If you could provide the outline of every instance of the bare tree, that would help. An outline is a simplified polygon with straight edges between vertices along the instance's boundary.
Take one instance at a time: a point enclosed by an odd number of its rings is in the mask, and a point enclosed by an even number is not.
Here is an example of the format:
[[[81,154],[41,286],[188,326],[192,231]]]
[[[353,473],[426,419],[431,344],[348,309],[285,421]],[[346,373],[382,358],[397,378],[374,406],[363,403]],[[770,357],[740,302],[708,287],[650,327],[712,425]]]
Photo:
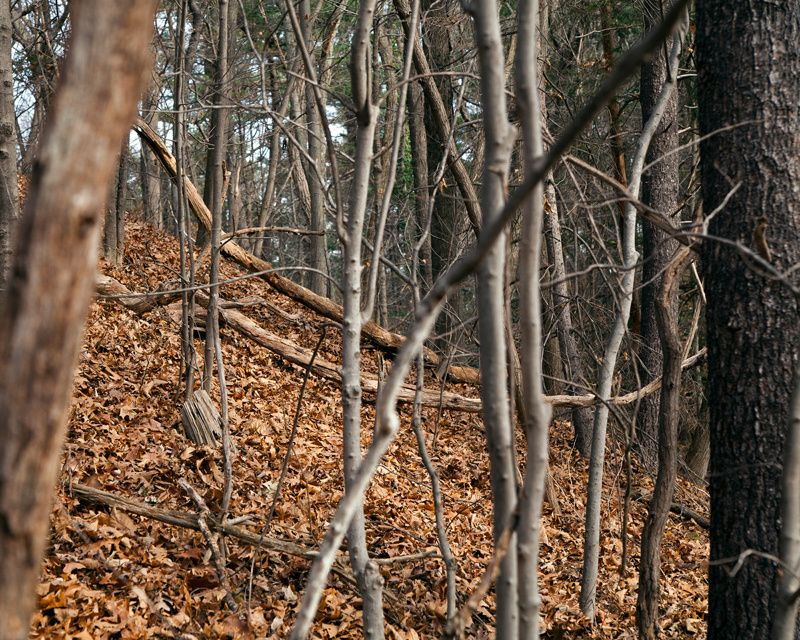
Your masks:
[[[623,259],[619,308],[607,342],[599,376],[597,394],[602,404],[595,410],[584,537],[584,556],[580,603],[581,609],[590,619],[594,620],[600,544],[600,529],[602,486],[609,408],[607,403],[610,397],[616,361],[629,319],[633,294],[635,272],[639,256],[635,247],[636,209],[633,203],[628,203],[625,208],[623,236]],[[688,16],[684,16],[681,27],[675,35],[669,58],[669,81],[665,83],[639,138],[631,170],[629,189],[634,198],[638,197],[647,150],[660,122],[668,102],[677,84],[677,71],[684,31],[688,23]]]
[[[519,575],[519,639],[538,640],[541,600],[538,584],[539,541],[541,526],[541,515],[548,464],[548,433],[551,410],[544,400],[542,368],[542,343],[540,273],[544,203],[544,191],[541,183],[534,190],[524,209],[522,237],[520,249],[520,323],[523,397],[525,402],[524,423],[527,446],[527,463],[524,490],[520,497],[520,513],[518,551]],[[543,151],[539,77],[538,50],[540,13],[538,0],[523,0],[518,7],[518,41],[515,67],[519,116],[523,134],[525,174],[530,175]]]
[[[99,224],[121,140],[127,133],[145,77],[154,12],[154,2],[118,3],[102,0],[86,0],[73,4],[73,39],[60,88],[51,108],[18,237],[15,266],[0,312],[0,429],[3,445],[0,462],[0,617],[3,621],[0,637],[12,639],[27,638],[40,562],[46,539],[48,517],[64,434],[71,386],[83,325],[94,283]]]

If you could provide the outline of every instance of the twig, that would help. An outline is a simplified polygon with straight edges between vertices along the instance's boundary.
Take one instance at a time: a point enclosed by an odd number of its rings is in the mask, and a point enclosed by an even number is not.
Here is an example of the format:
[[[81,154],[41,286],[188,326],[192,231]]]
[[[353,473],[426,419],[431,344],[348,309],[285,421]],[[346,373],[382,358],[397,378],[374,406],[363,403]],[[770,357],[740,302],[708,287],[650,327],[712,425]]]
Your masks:
[[[226,570],[221,557],[219,549],[208,525],[208,521],[211,517],[211,513],[201,496],[196,491],[184,478],[180,478],[179,484],[198,506],[199,512],[197,516],[197,523],[209,547],[214,562],[217,575],[221,585],[225,592],[224,600],[228,607],[233,611],[237,611],[238,607],[232,594],[230,585]]]

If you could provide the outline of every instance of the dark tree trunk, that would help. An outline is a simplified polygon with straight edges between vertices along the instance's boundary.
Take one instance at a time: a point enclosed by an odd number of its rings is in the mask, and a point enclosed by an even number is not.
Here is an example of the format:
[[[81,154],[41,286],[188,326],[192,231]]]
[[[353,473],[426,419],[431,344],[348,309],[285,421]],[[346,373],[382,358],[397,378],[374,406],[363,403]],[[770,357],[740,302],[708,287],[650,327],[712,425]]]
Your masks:
[[[0,290],[5,288],[6,276],[10,260],[13,231],[18,215],[17,159],[12,64],[11,58],[12,38],[12,24],[9,2],[0,2]]]
[[[64,435],[73,377],[84,321],[93,288],[98,245],[98,230],[121,139],[127,132],[145,76],[153,22],[154,2],[117,3],[104,0],[85,0],[72,4],[73,34],[62,82],[51,107],[17,239],[15,260],[8,287],[0,305],[0,477],[0,638],[27,639],[41,560],[47,538],[48,518]]]
[[[662,273],[678,244],[665,233],[643,220],[643,260],[641,306],[641,342],[640,357],[641,365],[640,379],[643,386],[661,374],[663,359],[656,319],[656,298],[659,294],[663,278]],[[678,146],[678,96],[676,90],[667,104],[658,130],[652,139],[646,159],[647,164],[659,160],[642,177],[641,193],[643,203],[669,216],[675,215],[678,204],[679,189],[678,168],[678,154],[666,155]],[[653,394],[642,399],[637,422],[637,436],[639,448],[645,466],[652,472],[656,467],[660,395]],[[642,67],[640,97],[643,123],[649,118],[668,75],[666,53],[671,45],[670,40]],[[657,0],[645,0],[643,8],[644,28],[648,30],[661,19],[661,3]]]
[[[636,611],[640,638],[654,640],[659,636],[658,616],[659,586],[661,563],[661,545],[672,502],[677,474],[677,451],[680,408],[682,346],[680,339],[678,319],[678,296],[681,272],[689,253],[689,248],[683,248],[665,268],[661,289],[654,303],[654,309],[663,356],[662,361],[663,382],[660,395],[657,458],[658,473],[654,491],[642,535],[640,563],[639,586]]]
[[[425,234],[420,250],[419,259],[419,276],[422,282],[421,291],[425,292],[433,285],[433,274],[429,225],[429,194],[428,189],[427,138],[424,120],[424,99],[423,90],[417,82],[410,84],[407,104],[410,142],[411,149],[415,196],[415,214],[420,237]]]
[[[446,151],[449,132],[442,132],[438,127],[433,105],[426,99],[425,104],[425,127],[427,131],[427,144],[428,184],[434,197],[434,203],[430,226],[431,266],[433,280],[453,262],[457,249],[458,233],[462,226],[463,212],[457,190],[448,171],[438,184],[432,184]],[[423,24],[424,42],[433,72],[446,72],[452,70],[454,27],[463,16],[461,8],[454,1],[436,2],[429,0],[423,4],[426,10]],[[457,327],[461,304],[461,293],[455,290],[448,298],[448,306],[437,321],[436,332],[445,337],[440,341],[442,348],[458,341],[458,333],[451,335],[451,330]],[[454,122],[453,104],[455,92],[452,77],[447,75],[435,76],[435,82],[444,104],[450,124]]]
[[[800,336],[797,301],[784,283],[766,277],[756,261],[735,248],[710,239],[705,242],[703,256],[707,290],[708,392],[710,411],[711,564],[709,578],[709,639],[768,638],[775,602],[777,566],[771,561],[750,556],[733,576],[728,575],[740,553],[750,549],[777,555],[783,450]],[[755,0],[699,0],[697,4],[697,53],[701,135],[708,135],[726,126],[739,125],[708,137],[701,147],[705,215],[715,212],[734,187],[739,187],[712,220],[708,234],[738,242],[754,252],[769,255],[773,266],[782,272],[800,261],[800,136],[796,135],[800,112],[800,5],[796,2],[766,2]],[[765,224],[769,253],[759,247],[757,228]]]

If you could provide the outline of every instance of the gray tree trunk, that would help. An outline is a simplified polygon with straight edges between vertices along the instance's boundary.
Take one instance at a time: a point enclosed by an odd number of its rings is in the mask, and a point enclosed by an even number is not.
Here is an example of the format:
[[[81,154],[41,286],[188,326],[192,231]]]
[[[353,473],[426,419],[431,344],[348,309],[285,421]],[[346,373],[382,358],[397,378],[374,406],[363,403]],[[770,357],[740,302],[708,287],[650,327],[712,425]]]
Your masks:
[[[544,401],[542,366],[542,348],[540,269],[544,204],[544,188],[539,184],[534,190],[524,209],[520,250],[520,347],[522,363],[522,395],[525,405],[525,425],[527,460],[524,489],[520,497],[520,519],[518,527],[519,599],[519,639],[538,640],[541,602],[538,580],[539,545],[541,530],[541,515],[548,465],[548,433],[551,409]],[[539,82],[539,0],[522,0],[518,7],[518,43],[515,67],[517,102],[522,130],[525,176],[532,174],[537,158],[543,153]]]
[[[510,417],[510,405],[507,384],[507,353],[504,323],[504,280],[506,253],[506,242],[502,239],[488,250],[478,270],[478,291],[482,412],[490,454],[490,474],[493,502],[494,534],[496,545],[510,520],[517,503],[515,478],[514,439]],[[474,24],[476,43],[478,49],[486,151],[480,198],[484,226],[494,222],[504,204],[514,133],[508,121],[505,88],[504,62],[497,3],[490,0],[474,3]],[[502,563],[496,586],[497,604],[496,623],[497,637],[503,640],[516,639],[519,621],[517,590],[518,561],[514,534],[507,554]]]
[[[142,191],[143,208],[145,220],[159,228],[163,226],[163,217],[161,207],[161,188],[159,164],[149,149],[143,147],[141,152],[140,167]],[[142,117],[152,129],[157,130],[159,119],[158,104],[159,86],[154,82],[144,96],[142,102]]]
[[[11,51],[13,42],[12,33],[12,23],[9,2],[2,1],[0,5],[0,291],[4,290],[12,253],[13,236],[19,209],[17,179],[17,156]]]
[[[342,392],[343,403],[345,492],[352,491],[352,483],[361,462],[361,381],[360,339],[363,321],[361,305],[362,241],[371,173],[374,137],[378,121],[378,111],[372,100],[370,67],[372,63],[369,37],[375,10],[375,0],[362,0],[359,6],[351,63],[351,81],[357,120],[354,172],[350,189],[346,234],[342,241],[344,245]],[[382,578],[376,564],[369,557],[366,543],[363,498],[348,526],[348,547],[352,568],[363,600],[364,638],[379,639],[384,638],[382,602]]]
[[[322,180],[325,175],[325,145],[321,123],[315,100],[314,87],[309,83],[305,85],[305,111],[309,157],[318,170],[309,172],[308,181],[310,195],[309,228],[315,231],[325,231],[325,206]],[[310,254],[307,262],[313,270],[309,275],[309,288],[317,294],[326,295],[330,292],[327,277],[326,236],[322,235],[311,235],[310,240]],[[314,40],[311,5],[310,0],[300,0],[300,17],[303,37],[313,65],[315,61],[314,52]]]

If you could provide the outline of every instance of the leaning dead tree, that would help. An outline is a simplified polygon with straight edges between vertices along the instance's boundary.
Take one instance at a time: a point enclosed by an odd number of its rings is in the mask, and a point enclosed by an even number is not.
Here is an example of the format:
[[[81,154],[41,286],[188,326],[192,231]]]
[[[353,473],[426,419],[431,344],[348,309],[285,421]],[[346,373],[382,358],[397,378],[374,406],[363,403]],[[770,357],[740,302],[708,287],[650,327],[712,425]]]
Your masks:
[[[85,317],[93,290],[100,221],[121,140],[126,135],[146,75],[155,2],[118,3],[105,0],[84,0],[73,4],[73,33],[60,87],[51,108],[19,230],[13,269],[0,314],[0,471],[0,638],[17,639],[28,638],[29,620],[35,604],[34,589],[46,540],[49,512],[65,430],[72,380]]]

